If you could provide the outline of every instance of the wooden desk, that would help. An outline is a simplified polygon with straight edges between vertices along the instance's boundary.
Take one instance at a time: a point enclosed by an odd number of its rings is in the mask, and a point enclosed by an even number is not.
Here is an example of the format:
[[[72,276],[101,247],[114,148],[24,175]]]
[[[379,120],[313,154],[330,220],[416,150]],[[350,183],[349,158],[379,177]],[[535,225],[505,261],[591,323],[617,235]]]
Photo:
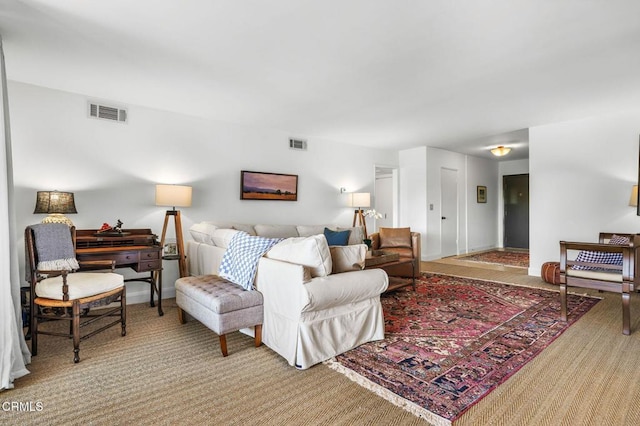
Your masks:
[[[158,298],[157,308],[159,316],[163,315],[161,304],[162,296],[162,248],[157,240],[157,236],[148,229],[124,229],[122,236],[98,234],[96,230],[76,230],[76,254],[78,261],[105,260],[114,260],[117,267],[128,267],[139,273],[149,272],[149,277],[143,278],[132,278],[124,281],[142,281],[150,284],[150,306],[154,308],[154,293],[157,292]]]

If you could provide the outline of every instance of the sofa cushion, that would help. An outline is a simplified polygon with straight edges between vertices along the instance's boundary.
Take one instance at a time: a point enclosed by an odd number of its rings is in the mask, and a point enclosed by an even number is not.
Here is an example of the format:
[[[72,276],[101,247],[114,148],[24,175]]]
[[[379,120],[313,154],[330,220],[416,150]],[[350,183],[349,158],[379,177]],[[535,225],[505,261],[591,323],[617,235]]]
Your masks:
[[[380,228],[379,231],[380,244],[379,248],[387,248],[404,247],[411,248],[411,232],[409,227],[404,228]]]
[[[214,244],[219,247],[225,248],[225,249],[229,247],[230,242],[234,235],[240,232],[239,230],[222,228],[218,228],[212,232],[211,237]]]
[[[315,235],[308,237],[299,237],[289,238],[275,245],[266,253],[265,257],[273,259],[301,265],[309,267],[311,272],[311,277],[323,277],[331,274],[332,268],[332,260],[328,244],[324,235]]]
[[[257,235],[260,236],[270,238],[284,238],[297,237],[298,233],[295,225],[270,225],[258,224],[254,226]]]
[[[362,244],[364,239],[364,229],[360,226],[356,226],[354,227],[342,227],[330,228],[339,231],[349,230],[350,232],[348,244],[350,245],[357,244]]]
[[[361,270],[364,269],[367,250],[367,246],[363,244],[356,245],[336,246],[329,246],[330,250],[332,262],[332,273],[338,273]]]
[[[324,228],[323,234],[327,240],[328,246],[344,246],[348,244],[349,236],[351,232],[350,230],[338,231],[334,231],[328,228]]]
[[[300,225],[296,226],[298,236],[302,237],[306,237],[314,235],[323,234],[325,228],[333,229],[337,229],[337,227],[333,225]]]
[[[213,233],[218,227],[210,223],[205,222],[201,222],[193,225],[190,227],[189,231],[193,239],[197,242],[206,243],[206,244],[215,245],[213,241]]]

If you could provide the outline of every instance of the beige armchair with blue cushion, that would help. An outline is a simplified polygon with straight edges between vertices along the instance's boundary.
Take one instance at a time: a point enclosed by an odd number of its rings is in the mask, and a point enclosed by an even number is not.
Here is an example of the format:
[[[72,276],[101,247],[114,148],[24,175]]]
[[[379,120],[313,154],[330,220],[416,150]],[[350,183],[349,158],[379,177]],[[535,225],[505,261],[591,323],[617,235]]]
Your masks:
[[[636,261],[637,251],[640,246],[640,236],[636,234],[626,234],[600,233],[599,243],[570,242],[560,241],[560,285],[561,321],[567,321],[567,287],[578,287],[620,293],[622,297],[623,334],[630,335],[630,293],[637,288],[638,266]]]

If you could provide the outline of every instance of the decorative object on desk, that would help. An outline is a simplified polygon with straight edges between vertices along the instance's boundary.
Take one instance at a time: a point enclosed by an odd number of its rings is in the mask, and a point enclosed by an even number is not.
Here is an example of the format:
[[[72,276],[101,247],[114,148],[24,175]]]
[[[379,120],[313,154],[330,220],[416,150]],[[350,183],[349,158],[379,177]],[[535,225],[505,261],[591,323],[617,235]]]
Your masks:
[[[487,187],[485,186],[477,186],[477,203],[486,203],[487,201]]]
[[[117,224],[113,227],[107,223],[103,223],[101,227],[95,234],[95,236],[125,236],[131,234],[128,232],[123,232],[122,228],[123,222],[118,219]]]
[[[175,231],[176,239],[176,253],[179,264],[179,273],[181,278],[187,275],[186,266],[186,258],[184,253],[184,249],[182,229],[180,211],[175,207],[190,207],[192,202],[192,186],[158,184],[156,187],[156,195],[155,200],[157,206],[171,206],[173,210],[167,210],[166,212],[160,244],[164,248],[167,228],[169,217],[173,215]]]
[[[298,176],[296,175],[248,171],[241,171],[241,189],[240,200],[269,200],[292,201],[297,201],[297,192]]]
[[[363,214],[364,212],[363,207],[370,207],[370,193],[350,193],[349,196],[348,207],[356,207],[354,214],[353,222],[352,226],[356,226],[356,222],[358,222],[358,225],[362,227],[364,232],[364,237],[367,238],[366,222]]]
[[[50,215],[42,219],[42,223],[64,223],[69,226],[73,226],[73,222],[63,215],[68,214],[77,214],[74,199],[74,194],[71,192],[62,192],[55,190],[53,191],[38,191],[37,194],[36,205],[34,210],[34,214],[46,214]]]

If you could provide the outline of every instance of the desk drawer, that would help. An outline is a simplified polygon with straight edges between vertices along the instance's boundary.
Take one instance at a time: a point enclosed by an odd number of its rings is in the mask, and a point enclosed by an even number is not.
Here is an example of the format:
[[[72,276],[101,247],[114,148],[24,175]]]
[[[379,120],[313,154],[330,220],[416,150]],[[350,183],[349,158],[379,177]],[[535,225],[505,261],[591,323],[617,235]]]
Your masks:
[[[79,260],[114,260],[117,266],[123,265],[121,266],[136,264],[139,262],[139,257],[138,252],[133,251],[131,252],[127,252],[106,254],[100,253],[92,254],[78,254],[77,256]]]
[[[144,272],[157,270],[161,269],[161,261],[158,259],[154,260],[141,260],[137,266],[137,269],[134,265],[134,269],[138,272]]]
[[[158,259],[160,258],[160,250],[155,250],[153,251],[141,251],[140,254],[140,261],[143,262],[147,260]]]

